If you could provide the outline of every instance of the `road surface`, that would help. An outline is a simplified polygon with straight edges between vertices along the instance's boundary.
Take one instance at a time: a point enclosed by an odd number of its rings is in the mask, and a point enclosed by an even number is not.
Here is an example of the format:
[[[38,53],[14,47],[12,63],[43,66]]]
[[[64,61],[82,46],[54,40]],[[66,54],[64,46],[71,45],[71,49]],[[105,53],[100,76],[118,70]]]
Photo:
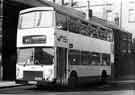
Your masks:
[[[126,84],[122,84],[116,83],[118,84],[111,83],[103,84],[91,83],[86,85],[82,84],[77,87],[73,89],[67,88],[59,88],[55,86],[56,87],[50,86],[46,86],[43,88],[38,88],[34,85],[20,86],[16,87],[4,88],[0,89],[0,93],[1,95],[6,94],[23,95],[135,95],[135,83]]]

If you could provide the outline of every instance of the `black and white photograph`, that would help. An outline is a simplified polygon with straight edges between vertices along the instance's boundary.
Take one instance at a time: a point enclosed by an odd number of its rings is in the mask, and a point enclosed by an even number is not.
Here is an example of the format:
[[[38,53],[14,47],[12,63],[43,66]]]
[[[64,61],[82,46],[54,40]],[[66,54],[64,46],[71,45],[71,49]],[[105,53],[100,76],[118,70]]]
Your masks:
[[[0,95],[69,95],[135,95],[135,0],[0,0]]]

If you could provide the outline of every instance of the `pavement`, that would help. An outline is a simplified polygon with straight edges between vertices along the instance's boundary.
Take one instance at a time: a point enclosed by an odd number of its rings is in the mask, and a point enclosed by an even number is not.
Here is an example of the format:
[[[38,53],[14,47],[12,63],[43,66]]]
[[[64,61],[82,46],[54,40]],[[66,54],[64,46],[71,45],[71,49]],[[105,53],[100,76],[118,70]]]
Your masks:
[[[24,84],[18,84],[14,81],[0,81],[0,89],[3,88],[7,88],[20,86],[24,86]],[[110,83],[123,84],[130,84],[135,83],[135,80],[113,80],[115,81],[110,81]]]
[[[22,84],[16,84],[16,82],[14,81],[0,81],[0,89],[3,88],[7,88],[11,87],[22,86]]]

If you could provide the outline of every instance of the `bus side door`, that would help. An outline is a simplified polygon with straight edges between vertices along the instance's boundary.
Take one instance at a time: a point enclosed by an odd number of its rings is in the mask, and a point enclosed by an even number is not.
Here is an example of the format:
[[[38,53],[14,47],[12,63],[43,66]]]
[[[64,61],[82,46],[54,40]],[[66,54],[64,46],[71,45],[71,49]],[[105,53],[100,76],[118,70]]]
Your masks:
[[[61,83],[63,83],[67,76],[67,71],[66,73],[67,67],[67,49],[66,48],[58,47],[56,51],[56,56],[57,54],[56,59],[57,57],[57,62],[56,69],[57,67],[56,72],[57,80]]]

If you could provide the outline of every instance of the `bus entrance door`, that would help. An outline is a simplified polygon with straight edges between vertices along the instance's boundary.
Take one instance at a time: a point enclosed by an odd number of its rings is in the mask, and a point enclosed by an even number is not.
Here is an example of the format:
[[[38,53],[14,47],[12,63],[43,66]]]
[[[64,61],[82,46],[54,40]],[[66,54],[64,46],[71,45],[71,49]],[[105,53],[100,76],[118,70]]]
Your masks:
[[[65,48],[58,47],[56,52],[57,54],[57,58],[56,56],[57,60],[57,62],[56,69],[57,67],[56,71],[57,73],[56,72],[57,79],[57,83],[63,85],[67,84],[66,83],[66,78],[67,74],[66,70],[67,66],[67,49]]]

